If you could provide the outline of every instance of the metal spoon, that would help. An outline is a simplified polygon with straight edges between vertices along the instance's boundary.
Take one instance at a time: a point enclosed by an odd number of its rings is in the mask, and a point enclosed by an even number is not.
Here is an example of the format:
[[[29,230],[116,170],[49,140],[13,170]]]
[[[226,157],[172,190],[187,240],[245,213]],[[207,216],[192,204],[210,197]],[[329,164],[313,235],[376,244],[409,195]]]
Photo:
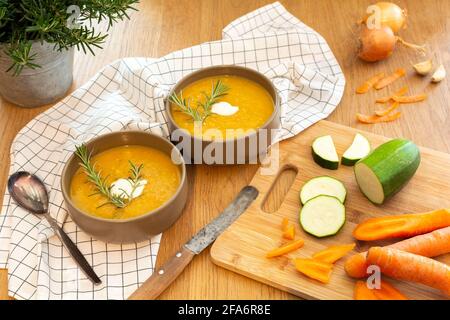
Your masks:
[[[48,212],[48,208],[49,200],[46,188],[43,182],[37,177],[27,172],[17,172],[10,176],[8,183],[8,190],[13,199],[23,208],[37,215],[43,215],[47,220],[65,247],[69,252],[75,261],[93,283],[98,284],[102,283],[100,279],[86,260],[83,255],[69,237],[51,216]]]

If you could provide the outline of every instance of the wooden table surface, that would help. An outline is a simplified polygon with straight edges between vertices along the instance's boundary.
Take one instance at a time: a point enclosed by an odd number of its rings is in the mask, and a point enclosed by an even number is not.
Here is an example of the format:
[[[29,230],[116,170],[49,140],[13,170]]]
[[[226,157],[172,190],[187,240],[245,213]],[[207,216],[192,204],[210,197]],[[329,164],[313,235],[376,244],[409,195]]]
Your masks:
[[[429,84],[429,79],[415,76],[410,67],[410,62],[424,60],[413,52],[399,46],[391,59],[375,64],[366,64],[356,58],[357,39],[355,23],[372,1],[360,0],[335,1],[331,0],[286,0],[280,2],[295,16],[324,36],[342,67],[347,81],[346,91],[340,104],[328,120],[391,137],[404,137],[414,140],[417,144],[450,153],[450,99],[448,79],[437,85]],[[119,58],[134,56],[159,57],[178,49],[221,38],[221,29],[235,19],[272,1],[268,0],[141,0],[138,12],[132,12],[130,21],[121,22],[113,28],[102,50],[96,50],[96,57],[76,53],[73,90],[83,84],[103,66]],[[198,230],[218,214],[234,197],[243,186],[247,185],[256,171],[257,166],[237,166],[219,167],[197,166],[189,168],[190,184],[190,198],[184,214],[176,224],[164,234],[158,258],[158,265],[167,260],[187,240]],[[160,298],[163,299],[290,299],[295,297],[216,266],[211,262],[208,249],[192,262],[185,271]],[[427,92],[430,98],[424,103],[404,107],[402,118],[394,123],[374,125],[360,125],[355,120],[355,112],[371,113],[377,108],[373,102],[376,97],[384,94],[374,92],[361,96],[354,95],[355,87],[373,74],[383,71],[390,72],[401,66],[409,70],[408,78],[401,81],[409,85],[411,92]],[[407,41],[428,44],[430,54],[450,71],[450,0],[398,0],[398,4],[409,9],[408,28],[400,33]],[[22,109],[0,99],[0,194],[4,193],[8,174],[10,145],[17,132],[34,117],[48,108]],[[0,298],[7,298],[7,270],[0,270]]]

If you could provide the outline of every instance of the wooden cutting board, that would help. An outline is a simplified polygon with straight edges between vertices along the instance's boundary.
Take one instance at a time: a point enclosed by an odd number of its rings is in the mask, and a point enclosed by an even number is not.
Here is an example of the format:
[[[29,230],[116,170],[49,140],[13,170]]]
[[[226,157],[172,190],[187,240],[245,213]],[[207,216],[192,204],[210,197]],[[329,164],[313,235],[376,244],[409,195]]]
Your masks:
[[[353,168],[342,166],[336,171],[323,169],[314,163],[311,154],[311,144],[316,137],[329,134],[333,137],[339,156],[343,153],[351,143],[356,133],[360,132],[370,140],[374,148],[390,139],[383,137],[326,121],[321,121],[297,136],[280,144],[280,170],[278,175],[267,176],[258,171],[251,184],[260,190],[259,196],[247,211],[217,239],[211,250],[212,259],[218,265],[306,299],[352,299],[355,280],[346,275],[343,267],[345,258],[336,263],[330,283],[326,285],[310,279],[296,271],[292,262],[293,257],[310,257],[315,253],[331,245],[355,242],[352,232],[356,224],[368,218],[391,214],[423,212],[441,208],[450,208],[450,155],[421,147],[422,161],[419,170],[409,184],[398,194],[382,206],[375,206],[366,199],[360,191],[354,177]],[[348,192],[346,203],[347,213],[347,222],[338,235],[324,239],[317,239],[302,231],[298,221],[300,205],[299,192],[304,183],[314,177],[323,175],[334,176],[344,183]],[[305,244],[303,248],[285,256],[272,259],[265,258],[266,252],[285,243],[281,236],[281,221],[286,216],[296,227],[296,236],[305,239]],[[281,172],[286,169],[296,170],[297,174],[279,209],[272,213],[263,212],[262,208],[265,200],[276,180],[284,176]],[[419,285],[391,280],[395,286],[411,299],[446,299],[438,291]],[[388,243],[368,243],[358,242],[355,251],[364,251],[374,245],[384,245]],[[450,254],[437,259],[450,264]]]

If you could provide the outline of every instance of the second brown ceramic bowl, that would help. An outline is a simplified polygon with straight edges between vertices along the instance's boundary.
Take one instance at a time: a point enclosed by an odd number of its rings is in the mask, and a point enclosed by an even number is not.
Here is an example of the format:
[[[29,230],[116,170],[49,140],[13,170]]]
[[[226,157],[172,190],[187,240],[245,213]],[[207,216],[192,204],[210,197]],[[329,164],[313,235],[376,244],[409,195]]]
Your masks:
[[[70,157],[65,166],[62,173],[61,184],[62,191],[68,212],[75,223],[85,232],[95,238],[106,242],[115,243],[127,243],[143,241],[161,233],[167,229],[178,219],[182,212],[186,202],[188,194],[188,190],[185,164],[178,150],[167,140],[159,136],[153,134],[140,131],[121,131],[100,136],[86,143],[87,148],[94,155],[106,150],[116,147],[127,145],[137,145],[151,147],[160,150],[177,161],[180,172],[180,184],[175,194],[162,206],[141,216],[133,218],[120,220],[99,218],[91,215],[77,208],[70,197],[70,186],[72,178],[79,167],[79,160],[75,154]]]
[[[271,116],[262,127],[256,129],[255,132],[232,140],[204,140],[198,137],[194,137],[186,130],[182,130],[174,120],[171,111],[171,103],[168,98],[165,105],[166,115],[168,119],[169,129],[171,133],[171,140],[176,144],[182,141],[182,146],[190,146],[190,148],[183,148],[183,155],[187,163],[203,164],[239,164],[254,163],[261,159],[259,158],[265,155],[274,138],[273,129],[279,129],[281,122],[280,99],[274,84],[267,77],[255,70],[239,66],[231,65],[221,65],[201,69],[188,75],[180,80],[172,89],[169,94],[178,93],[191,83],[201,79],[214,76],[229,75],[237,76],[245,78],[259,84],[271,95],[274,105],[273,112]],[[220,150],[220,154],[214,154],[211,158],[204,152],[207,147],[210,150]],[[245,148],[245,153],[237,151]]]

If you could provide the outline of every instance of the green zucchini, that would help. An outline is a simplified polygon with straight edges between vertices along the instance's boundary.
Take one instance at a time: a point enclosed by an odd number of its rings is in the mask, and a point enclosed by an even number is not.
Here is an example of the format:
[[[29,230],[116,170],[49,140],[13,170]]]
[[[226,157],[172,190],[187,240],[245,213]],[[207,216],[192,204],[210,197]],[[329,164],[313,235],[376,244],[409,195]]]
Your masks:
[[[310,200],[320,195],[326,195],[333,196],[339,199],[343,204],[346,198],[347,192],[344,184],[340,181],[334,178],[327,176],[321,176],[312,179],[306,182],[302,188],[300,194],[300,199],[302,204],[304,204]]]
[[[310,200],[302,207],[300,214],[300,223],[304,231],[316,237],[321,238],[331,236],[338,233],[345,223],[346,217],[346,211],[345,207],[338,198],[326,195],[321,195]]]
[[[314,161],[319,165],[324,168],[332,170],[337,170],[339,166],[339,159],[332,137],[329,135],[321,137],[315,139],[312,145],[312,153]]]
[[[388,199],[401,190],[415,174],[420,164],[420,152],[417,146],[411,141],[402,139],[394,139],[382,145],[376,149],[366,157],[362,159],[355,165],[354,169],[356,180],[362,192],[369,200],[375,204],[382,204]]]
[[[349,166],[353,166],[361,159],[365,157],[370,153],[371,149],[370,143],[367,138],[362,135],[357,133],[352,144],[345,152],[342,157],[341,162],[344,165]]]

